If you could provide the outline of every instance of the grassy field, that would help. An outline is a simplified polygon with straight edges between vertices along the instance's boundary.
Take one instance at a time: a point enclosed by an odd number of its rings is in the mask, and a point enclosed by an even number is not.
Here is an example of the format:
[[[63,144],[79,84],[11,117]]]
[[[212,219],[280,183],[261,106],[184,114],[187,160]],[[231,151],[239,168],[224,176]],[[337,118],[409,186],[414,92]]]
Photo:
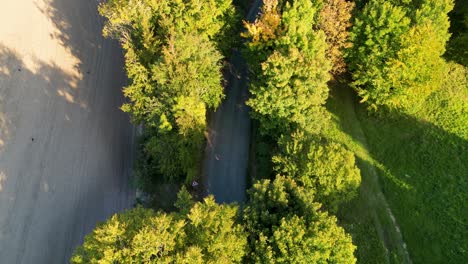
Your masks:
[[[365,136],[363,130],[355,112],[356,103],[358,100],[347,85],[331,85],[331,94],[326,106],[332,114],[333,120],[333,128],[326,131],[326,136],[343,144],[355,153],[358,165],[361,171],[362,179],[358,197],[348,203],[341,206],[338,215],[341,224],[353,236],[353,240],[357,247],[356,255],[359,263],[373,264],[388,263],[409,263],[408,255],[404,247],[401,235],[397,230],[390,214],[387,203],[381,189],[375,162],[369,152]]]
[[[379,170],[385,194],[401,228],[404,238],[408,245],[411,256],[414,263],[464,263],[468,258],[468,209],[467,205],[468,197],[468,115],[467,110],[468,102],[467,71],[457,67],[452,69],[445,87],[431,96],[425,105],[410,115],[406,114],[394,114],[390,117],[383,118],[369,117],[363,109],[357,112],[368,141],[370,154],[379,163]]]
[[[357,102],[357,98],[348,99],[344,90],[334,89],[327,108],[333,113],[335,122],[339,127],[328,135],[345,144],[356,153],[362,173],[363,179],[360,196],[342,208],[339,215],[348,231],[352,233],[358,248],[357,255],[360,263],[399,263],[405,260],[398,245],[398,233],[392,232],[391,223],[382,210],[373,201],[379,190],[372,190],[380,185],[399,226],[413,263],[464,263],[468,257],[468,209],[467,205],[468,197],[468,85],[466,68],[451,63],[445,86],[431,96],[424,104],[414,109],[409,113],[393,113],[374,115],[369,115],[362,105],[355,103],[355,110],[358,124],[354,123],[353,108],[346,104]],[[379,183],[370,182],[372,171],[377,170]],[[359,125],[364,134],[360,136]],[[385,254],[385,248],[389,250],[389,254]]]

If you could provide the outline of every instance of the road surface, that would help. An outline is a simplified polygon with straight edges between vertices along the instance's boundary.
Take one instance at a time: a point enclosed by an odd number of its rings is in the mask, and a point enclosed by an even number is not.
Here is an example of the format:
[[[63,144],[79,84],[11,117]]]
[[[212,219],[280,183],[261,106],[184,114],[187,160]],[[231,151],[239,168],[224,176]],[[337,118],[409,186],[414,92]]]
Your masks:
[[[67,263],[74,247],[83,241],[83,237],[99,222],[116,212],[131,205],[134,193],[129,186],[129,178],[133,130],[126,115],[117,108],[124,102],[120,90],[125,81],[122,54],[116,42],[103,39],[101,35],[103,21],[97,14],[97,0],[14,0],[2,2],[0,10],[0,263]]]
[[[211,116],[208,122],[208,135],[203,174],[202,178],[207,192],[214,195],[216,201],[224,203],[237,202],[243,202],[245,198],[249,156],[250,134],[251,124],[249,114],[249,109],[244,103],[248,99],[247,68],[245,61],[242,57],[239,52],[234,52],[231,61],[230,69],[226,76],[227,84],[225,92],[226,96],[225,100]],[[262,1],[257,0],[253,4],[247,18],[252,22],[258,13]]]

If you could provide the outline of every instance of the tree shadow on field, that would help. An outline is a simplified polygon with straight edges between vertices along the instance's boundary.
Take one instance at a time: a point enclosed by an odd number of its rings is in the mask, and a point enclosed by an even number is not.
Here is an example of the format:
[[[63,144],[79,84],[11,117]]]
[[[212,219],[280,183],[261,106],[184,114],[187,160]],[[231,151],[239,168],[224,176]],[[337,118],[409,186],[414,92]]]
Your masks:
[[[82,1],[66,0],[44,0],[35,3],[36,7],[45,15],[50,19],[55,27],[55,31],[51,35],[52,38],[57,40],[74,56],[80,59],[80,63],[74,67],[84,72],[88,72],[92,70],[93,66],[86,58],[92,58],[89,53],[96,53],[103,48],[103,43],[113,45],[115,49],[118,45],[116,42],[104,39],[102,35],[102,29],[104,24],[104,20],[98,13],[98,8],[99,4],[103,0],[87,0],[85,5]]]
[[[89,111],[88,106],[80,98],[77,87],[81,81],[81,77],[65,71],[59,66],[54,63],[45,62],[33,57],[26,59],[10,48],[0,44],[0,210],[0,255],[4,257],[3,261],[8,262],[13,258],[20,259],[26,248],[26,242],[17,243],[19,239],[27,239],[29,226],[34,224],[31,219],[23,216],[26,213],[33,212],[35,203],[42,197],[47,196],[47,193],[54,194],[56,190],[52,180],[43,172],[45,157],[38,158],[38,154],[43,155],[50,153],[49,144],[51,132],[59,128],[72,130],[73,125],[76,121],[76,112]],[[18,193],[18,190],[25,191],[31,185],[31,191]]]
[[[457,135],[448,132],[430,123],[404,114],[399,114],[387,119],[371,117],[360,117],[363,125],[373,159],[377,160],[382,166],[378,166],[379,173],[383,178],[383,190],[389,201],[400,224],[404,236],[415,263],[439,263],[452,259],[456,263],[461,263],[467,256],[468,248],[468,233],[465,225],[468,221],[467,193],[468,187],[468,142]],[[404,188],[393,179],[407,183],[410,188]]]
[[[16,131],[16,124],[18,124],[18,107],[21,107],[20,103],[26,102],[28,109],[32,109],[40,105],[41,100],[45,97],[47,101],[54,97],[59,97],[63,99],[63,103],[73,105],[77,107],[85,109],[88,107],[84,101],[78,99],[76,88],[80,81],[80,77],[64,71],[57,65],[53,63],[46,63],[34,58],[32,59],[33,69],[26,65],[20,55],[11,49],[0,44],[0,157],[2,152],[8,145],[10,139],[14,138]],[[68,121],[72,121],[69,112],[63,112],[63,118]]]
[[[359,104],[356,97],[352,98],[356,114],[364,133],[364,137],[358,136],[352,125],[346,123],[347,113],[341,112],[338,104],[344,100],[339,93],[344,91],[334,91],[331,99],[336,101],[329,107],[341,129],[358,145],[368,149],[368,156],[355,151],[360,167],[373,166],[377,169],[383,192],[393,212],[400,227],[404,240],[407,244],[413,263],[461,263],[467,258],[468,246],[468,231],[465,226],[468,221],[468,207],[466,202],[468,198],[468,141],[460,136],[449,132],[429,122],[407,114],[394,112],[375,115],[369,115],[364,105]],[[361,168],[364,174],[366,169]]]

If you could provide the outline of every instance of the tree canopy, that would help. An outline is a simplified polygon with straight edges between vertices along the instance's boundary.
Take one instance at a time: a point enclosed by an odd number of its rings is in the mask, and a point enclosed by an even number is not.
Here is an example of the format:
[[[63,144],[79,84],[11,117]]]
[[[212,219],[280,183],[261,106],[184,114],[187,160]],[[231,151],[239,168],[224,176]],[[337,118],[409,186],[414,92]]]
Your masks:
[[[251,72],[250,77],[250,88],[251,96],[247,103],[253,109],[252,116],[260,121],[262,131],[271,135],[277,135],[297,126],[312,132],[318,132],[322,127],[327,116],[323,106],[328,96],[327,82],[331,65],[325,54],[327,46],[324,31],[315,29],[319,5],[309,0],[287,1],[269,0],[264,2],[263,11],[254,23],[245,23],[247,31],[244,35],[248,40],[247,49],[247,58]]]
[[[409,107],[417,100],[424,98],[431,92],[440,85],[446,70],[445,64],[441,57],[445,51],[445,45],[449,37],[448,29],[449,25],[447,13],[451,10],[453,4],[451,0],[426,0],[418,1],[419,4],[408,1],[392,1],[370,0],[357,15],[350,35],[353,46],[348,50],[347,55],[349,66],[354,79],[354,86],[363,100],[368,102],[370,107],[376,109],[378,105],[386,105],[392,108]]]
[[[355,164],[355,158],[353,153],[340,144],[316,137],[308,137],[299,131],[291,135],[283,136],[279,139],[279,153],[273,157],[274,168],[278,174],[290,177],[306,188],[313,190],[317,201],[324,204],[329,209],[335,211],[340,203],[349,200],[355,196],[361,181],[360,171]]]
[[[115,215],[105,222],[97,226],[93,232],[86,236],[84,244],[76,249],[71,259],[71,263],[240,263],[246,251],[247,240],[242,226],[235,223],[238,212],[237,206],[216,204],[213,197],[208,197],[202,202],[192,203],[190,194],[184,189],[179,194],[176,206],[180,208],[179,212],[169,213],[157,212],[139,207]]]
[[[100,6],[99,11],[107,20],[104,29],[104,35],[116,38],[121,42],[125,52],[126,70],[131,83],[124,89],[124,95],[130,100],[122,106],[122,110],[129,113],[134,121],[145,126],[145,141],[140,149],[142,160],[136,165],[137,175],[141,176],[138,182],[151,182],[153,177],[161,177],[167,180],[184,179],[189,181],[195,178],[200,170],[200,160],[203,149],[207,107],[215,109],[224,97],[222,83],[222,54],[228,54],[234,44],[238,42],[235,32],[239,18],[230,0],[190,1],[112,0]]]
[[[278,175],[274,181],[265,180],[255,183],[249,192],[250,200],[244,212],[244,219],[246,228],[249,233],[249,242],[251,251],[247,258],[251,263],[356,263],[353,253],[356,247],[352,243],[351,236],[345,233],[344,229],[337,225],[336,218],[320,211],[321,205],[313,201],[313,195],[311,191],[297,185],[293,180]]]

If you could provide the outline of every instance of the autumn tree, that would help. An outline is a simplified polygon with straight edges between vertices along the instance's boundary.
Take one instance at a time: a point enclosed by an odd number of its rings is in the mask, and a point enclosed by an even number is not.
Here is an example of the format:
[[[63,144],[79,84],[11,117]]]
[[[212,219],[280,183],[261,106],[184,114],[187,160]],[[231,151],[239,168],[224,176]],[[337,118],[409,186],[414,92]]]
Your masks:
[[[247,103],[253,109],[252,116],[260,121],[263,134],[278,135],[297,127],[316,133],[321,130],[328,117],[323,106],[328,96],[327,82],[329,78],[329,71],[331,66],[325,54],[326,50],[325,35],[322,30],[315,30],[319,5],[309,0],[287,1],[269,0],[264,2],[263,10],[255,22],[246,24],[247,31],[244,35],[248,40],[246,52],[250,70],[250,88],[251,96]]]
[[[345,233],[344,229],[337,225],[336,218],[320,211],[320,204],[313,201],[313,193],[297,185],[293,180],[278,176],[275,181],[265,180],[255,183],[249,193],[250,199],[244,212],[244,219],[246,228],[249,233],[249,242],[251,251],[247,258],[250,263],[357,263],[353,253],[356,247],[352,243],[351,236]]]
[[[320,20],[319,27],[325,32],[327,45],[328,46],[326,54],[328,59],[332,62],[333,67],[331,72],[335,75],[342,73],[346,70],[346,65],[344,59],[343,52],[345,48],[351,48],[351,43],[349,37],[348,29],[351,25],[351,16],[354,6],[354,2],[343,0],[325,0],[322,8],[320,12]]]
[[[368,102],[371,108],[376,109],[378,105],[386,105],[392,108],[407,108],[413,106],[417,100],[422,99],[439,86],[443,78],[446,67],[441,57],[445,51],[445,44],[449,37],[448,30],[449,23],[447,14],[452,8],[452,0],[421,0],[418,4],[407,1],[393,1],[371,0],[357,16],[350,35],[353,47],[349,49],[347,55],[350,69],[354,79],[354,86],[363,100]]]
[[[300,132],[296,132],[291,135],[283,136],[278,141],[279,153],[273,157],[274,169],[278,173],[285,176],[290,177],[306,188],[312,190],[315,194],[315,199],[326,206],[329,210],[336,211],[339,204],[356,196],[361,180],[360,172],[355,163],[355,157],[353,153],[340,144],[322,138],[306,136]]]
[[[190,203],[190,195],[183,189],[179,195],[179,199],[176,205],[182,210],[174,213],[164,213],[138,207],[113,216],[104,223],[99,225],[89,234],[85,238],[84,244],[76,249],[71,259],[71,263],[214,263],[240,263],[245,253],[247,241],[246,236],[241,225],[235,223],[238,211],[237,206],[216,204],[212,196],[207,198],[202,202]]]

